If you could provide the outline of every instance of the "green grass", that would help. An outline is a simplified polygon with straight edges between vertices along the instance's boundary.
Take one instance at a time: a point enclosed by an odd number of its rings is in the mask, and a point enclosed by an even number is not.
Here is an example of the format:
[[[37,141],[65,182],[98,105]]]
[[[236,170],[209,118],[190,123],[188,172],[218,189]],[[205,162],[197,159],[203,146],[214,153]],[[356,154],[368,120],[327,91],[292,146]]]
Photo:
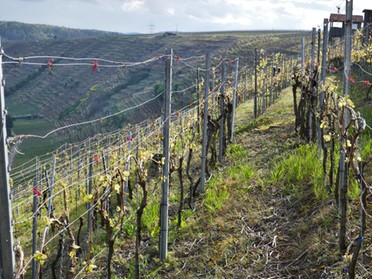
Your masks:
[[[158,202],[154,201],[153,201],[147,205],[144,210],[143,216],[142,217],[142,221],[144,226],[147,230],[150,236],[154,236],[158,234],[160,230],[159,225],[158,218],[160,210],[159,211],[159,206]]]
[[[315,195],[320,199],[327,197],[327,191],[325,186],[321,160],[318,157],[317,146],[313,144],[301,146],[295,150],[287,157],[276,163],[270,175],[271,183],[283,185],[284,191],[288,194],[296,195],[300,193],[299,185],[309,184],[313,185]]]
[[[30,104],[24,103],[17,103],[13,101],[11,101],[7,99],[6,101],[6,105],[8,112],[11,116],[23,115],[28,114],[38,113],[39,111],[40,110],[36,107]]]
[[[272,123],[272,121],[270,117],[265,116],[261,116],[261,117],[255,119],[251,121],[246,124],[239,127],[237,131],[237,134],[239,134],[250,131],[263,125],[268,125]]]
[[[359,200],[360,194],[360,186],[356,179],[353,177],[349,177],[348,194],[349,198],[356,201]]]
[[[228,173],[230,177],[234,180],[247,180],[253,177],[255,173],[253,169],[251,168],[249,164],[238,164],[240,165],[233,166],[228,168]]]
[[[13,131],[17,134],[37,134],[41,135],[46,132],[53,128],[52,124],[49,122],[43,119],[39,118],[40,119],[20,119],[14,120],[14,126]]]
[[[247,156],[247,151],[240,145],[236,144],[232,144],[230,147],[230,152],[233,157],[237,159],[241,159]]]
[[[229,193],[226,187],[222,182],[222,176],[218,175],[214,177],[208,182],[208,186],[206,189],[204,197],[204,205],[206,209],[212,213],[213,213],[219,210],[223,205],[229,196]]]
[[[53,151],[60,146],[64,144],[64,137],[53,137],[45,139],[32,138],[24,139],[18,149],[18,150],[25,154],[23,155],[17,155],[13,163],[13,167],[28,161],[33,158]],[[49,122],[44,119],[38,118],[40,119],[18,119],[13,122],[14,126],[13,130],[16,135],[28,135],[32,134],[43,135],[54,129],[53,125]]]
[[[75,103],[65,109],[61,112],[60,113],[58,119],[60,120],[66,117],[71,113],[75,111],[77,108],[83,104],[88,100],[89,96],[85,96],[80,98],[75,102]]]
[[[363,160],[365,160],[371,153],[372,155],[372,136],[368,135],[370,134],[365,133],[362,137],[361,143],[362,147],[362,148],[361,152]]]

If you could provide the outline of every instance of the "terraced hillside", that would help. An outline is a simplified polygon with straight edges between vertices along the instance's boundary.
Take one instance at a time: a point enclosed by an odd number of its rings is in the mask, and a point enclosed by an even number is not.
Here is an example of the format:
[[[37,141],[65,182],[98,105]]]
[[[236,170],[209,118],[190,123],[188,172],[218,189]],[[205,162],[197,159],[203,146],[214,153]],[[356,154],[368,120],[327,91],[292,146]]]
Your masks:
[[[25,114],[38,115],[38,119],[17,119],[14,123],[15,134],[34,133],[44,134],[53,128],[69,124],[101,117],[136,105],[152,98],[162,90],[164,77],[164,63],[161,59],[150,64],[145,64],[134,67],[110,68],[99,68],[93,72],[90,66],[70,67],[72,66],[47,67],[48,59],[40,59],[42,65],[4,64],[4,73],[7,83],[5,90],[7,107],[11,116],[16,118]],[[13,57],[48,56],[91,58],[87,63],[93,63],[94,57],[116,61],[137,62],[164,55],[166,49],[173,48],[176,55],[182,58],[202,56],[207,52],[211,53],[214,59],[219,59],[224,55],[233,58],[240,57],[240,67],[253,64],[255,46],[273,52],[281,51],[293,55],[298,55],[300,38],[308,36],[310,32],[274,31],[253,31],[249,32],[201,33],[187,33],[174,36],[150,35],[124,36],[13,42],[9,41],[3,43],[4,52]],[[129,123],[133,124],[145,119],[157,117],[160,112],[161,102],[160,98],[143,107],[112,119],[102,127],[96,126],[64,136],[60,135],[48,142],[38,143],[40,148],[31,143],[21,145],[23,152],[31,145],[33,151],[25,152],[33,156],[49,151],[68,140],[76,141],[94,133],[119,128]],[[193,67],[184,67],[177,62],[174,68],[173,90],[182,90],[194,83],[196,71]],[[193,98],[194,91],[187,91],[174,97],[173,109],[178,109],[189,103]],[[203,65],[203,56],[197,63]],[[55,59],[55,65],[62,61]]]

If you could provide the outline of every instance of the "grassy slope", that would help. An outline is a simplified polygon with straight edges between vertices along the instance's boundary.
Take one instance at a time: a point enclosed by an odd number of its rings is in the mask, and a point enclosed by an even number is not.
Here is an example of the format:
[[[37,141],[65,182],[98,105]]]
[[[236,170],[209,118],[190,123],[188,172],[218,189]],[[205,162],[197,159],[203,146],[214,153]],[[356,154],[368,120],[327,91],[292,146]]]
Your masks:
[[[336,207],[332,197],[321,200],[317,199],[312,186],[305,180],[290,186],[272,182],[271,173],[280,160],[292,153],[301,143],[294,131],[294,120],[292,108],[292,96],[288,88],[277,102],[262,116],[255,121],[251,121],[252,111],[252,102],[250,101],[238,107],[238,130],[234,145],[230,149],[229,155],[221,171],[212,182],[208,184],[205,196],[192,218],[187,219],[179,234],[171,238],[169,259],[161,266],[155,264],[157,275],[149,278],[300,278],[341,278],[343,269],[347,265],[338,251],[337,235],[338,231]],[[211,209],[216,205],[221,205],[216,209]]]

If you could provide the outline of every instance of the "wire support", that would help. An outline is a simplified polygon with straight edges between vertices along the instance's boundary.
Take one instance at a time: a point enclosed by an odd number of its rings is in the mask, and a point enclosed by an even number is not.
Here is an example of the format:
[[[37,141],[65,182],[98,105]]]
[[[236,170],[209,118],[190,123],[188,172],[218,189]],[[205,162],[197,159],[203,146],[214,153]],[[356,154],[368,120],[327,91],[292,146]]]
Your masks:
[[[137,62],[125,62],[105,59],[93,57],[89,58],[80,58],[57,56],[35,56],[17,57],[13,57],[4,52],[3,53],[4,57],[5,57],[12,61],[4,61],[3,64],[22,64],[26,65],[47,66],[91,66],[96,64],[98,67],[98,63],[107,63],[105,64],[99,64],[99,67],[125,67],[136,66],[150,63],[161,59],[170,56],[168,55],[157,56],[146,60]],[[55,60],[70,61],[93,61],[90,63],[55,63]],[[48,61],[47,63],[39,62],[28,62],[28,60],[44,60],[47,59]]]
[[[98,122],[121,114],[128,111],[142,106],[150,102],[155,100],[160,97],[164,93],[162,92],[154,97],[142,103],[125,109],[115,113],[96,119],[68,125],[61,127],[60,127],[49,132],[43,136],[30,134],[28,135],[18,135],[12,138],[8,138],[8,142],[12,142],[16,140],[27,138],[35,138],[44,139],[51,135],[52,134],[57,132],[63,130],[74,127],[81,126]]]

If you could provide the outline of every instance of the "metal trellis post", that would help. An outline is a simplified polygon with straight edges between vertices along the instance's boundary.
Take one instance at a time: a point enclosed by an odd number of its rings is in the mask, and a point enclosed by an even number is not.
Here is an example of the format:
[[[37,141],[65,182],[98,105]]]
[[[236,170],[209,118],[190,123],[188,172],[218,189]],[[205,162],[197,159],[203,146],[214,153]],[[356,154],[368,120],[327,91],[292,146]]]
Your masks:
[[[315,52],[316,46],[315,48],[316,38],[316,28],[314,28],[316,27],[312,28],[312,36],[311,53],[311,58],[310,71],[312,77],[313,73],[313,72],[315,68]]]
[[[220,104],[220,111],[221,117],[220,121],[219,142],[219,151],[218,160],[221,165],[222,160],[225,150],[225,107],[224,103],[225,93],[226,72],[226,69],[225,58],[223,59],[222,68],[222,72],[221,89],[220,100],[219,98]]]
[[[92,186],[93,180],[92,182],[93,176],[93,155],[91,149],[91,139],[89,139],[89,146],[88,157],[89,155],[88,162],[88,173],[86,188],[86,194],[88,195],[92,194]],[[93,214],[92,209],[92,205],[90,201],[86,201],[86,207],[88,211],[87,215],[88,215],[87,225],[87,229],[90,243],[92,242],[92,227],[93,229],[92,218]]]
[[[124,186],[124,190],[123,201],[122,201],[126,206],[127,200],[127,195],[129,191],[129,180],[127,179],[126,178]],[[132,136],[132,132],[130,131],[129,130],[128,135],[127,142],[128,154],[130,154],[131,150]],[[125,171],[129,172],[130,168],[130,160],[128,160],[126,165],[125,167]]]
[[[37,275],[36,273],[37,271],[37,263],[34,257],[37,249],[37,233],[38,209],[38,179],[36,178],[34,182],[33,195],[33,204],[32,211],[33,215],[32,234],[32,257],[33,255],[32,262],[32,279],[36,279]]]
[[[1,116],[0,139],[0,191],[0,279],[13,278],[15,270],[15,260],[13,248],[13,234],[11,204],[9,176],[9,172],[8,151],[6,139],[7,138],[6,123],[6,115],[5,104],[4,89],[5,81],[3,77],[2,62],[2,58],[4,53],[0,43],[0,110]]]
[[[304,76],[305,72],[305,40],[303,37],[301,40],[301,66],[302,76]]]
[[[210,76],[209,78],[210,58],[209,53],[207,53],[206,56],[206,66],[204,90],[204,96],[203,100],[204,108],[203,125],[202,134],[202,150],[201,163],[200,184],[199,191],[204,194],[205,187],[206,159],[207,161],[206,155],[207,157],[207,135],[208,113],[208,104],[209,86]]]
[[[264,62],[265,60],[265,65],[263,69],[264,78],[263,80],[261,100],[262,100],[262,114],[265,113],[266,109],[266,99],[267,85],[266,81],[267,75],[267,58],[266,51],[265,49],[263,56]]]
[[[167,258],[168,242],[168,227],[169,195],[169,172],[170,164],[169,166],[170,156],[170,126],[171,104],[172,77],[173,51],[171,48],[167,53],[165,75],[165,89],[164,112],[164,119],[165,123],[163,132],[164,132],[163,154],[164,158],[163,172],[162,193],[161,203],[160,208],[160,224],[161,228],[160,237],[160,260],[163,261]]]
[[[322,51],[321,72],[321,83],[323,87],[325,87],[326,81],[326,77],[327,69],[326,65],[327,61],[328,38],[328,19],[326,18],[324,19],[323,28],[323,40]],[[320,128],[321,117],[322,117],[324,109],[324,98],[325,96],[323,88],[321,88],[319,96],[320,117],[318,123],[319,130],[318,135],[318,149],[321,150],[322,146],[322,135],[323,137],[322,131]]]
[[[258,68],[257,70],[258,64],[258,51],[256,47],[255,50],[255,54],[254,67],[255,65],[254,72],[254,118],[257,118],[258,114],[257,113],[257,101],[258,89],[257,76],[258,72],[257,74]]]
[[[322,49],[321,76],[322,85],[325,86],[326,81],[327,67],[327,59],[328,39],[328,19],[326,18],[324,19],[323,30],[323,44]],[[324,97],[324,93],[323,91],[320,95],[320,102],[321,108],[323,105]]]
[[[346,130],[345,132],[345,127],[348,120],[348,116],[346,110],[345,110],[343,114],[343,123],[341,129],[341,137],[340,160],[339,164],[340,169],[339,174],[339,203],[340,225],[340,234],[339,245],[340,251],[344,252],[346,249],[346,232],[347,198],[347,183],[346,176],[347,172],[346,153],[345,147],[346,143],[345,138]],[[351,58],[352,36],[352,18],[353,0],[346,0],[346,18],[345,39],[344,62],[343,89],[343,95],[347,97],[350,93],[350,80],[349,80],[351,69]]]
[[[274,54],[272,54],[271,57],[271,73],[270,71],[271,75],[270,88],[270,105],[274,104],[273,103],[273,86],[274,70]]]
[[[321,41],[321,30],[319,27],[318,32],[317,40],[318,38],[317,51],[317,63],[319,66],[320,62],[320,57]]]
[[[198,66],[197,70],[196,79],[196,86],[197,104],[197,129],[199,135],[200,133],[200,103],[201,105],[200,98],[200,70]]]
[[[234,130],[235,116],[237,104],[237,95],[238,81],[239,63],[239,58],[236,58],[235,65],[234,81],[233,100],[233,105],[232,118],[231,129],[232,129],[231,138],[228,140],[232,141],[234,136]]]
[[[244,85],[243,98],[243,102],[247,101],[246,100],[247,92],[247,69],[245,69],[244,74]]]
[[[52,172],[50,182],[49,188],[50,186],[49,193],[49,200],[48,205],[47,216],[49,219],[53,211],[53,203],[52,205],[53,199],[52,197],[53,195],[54,182],[55,176],[55,172],[56,158],[57,157],[53,156],[52,161]]]

